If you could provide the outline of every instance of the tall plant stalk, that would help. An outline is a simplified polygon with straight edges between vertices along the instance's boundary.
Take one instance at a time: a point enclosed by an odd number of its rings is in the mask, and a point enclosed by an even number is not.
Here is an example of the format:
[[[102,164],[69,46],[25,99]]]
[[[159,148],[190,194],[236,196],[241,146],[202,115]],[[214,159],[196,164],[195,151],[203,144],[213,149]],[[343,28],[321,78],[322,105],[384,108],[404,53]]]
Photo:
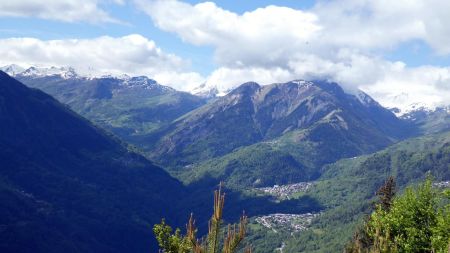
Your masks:
[[[175,234],[171,234],[172,229],[163,222],[154,226],[154,230],[162,252],[167,253],[220,253],[233,253],[237,252],[246,235],[247,221],[247,217],[244,213],[241,217],[239,224],[228,225],[222,243],[220,239],[222,228],[223,219],[222,219],[225,200],[225,193],[222,192],[222,186],[220,185],[218,190],[214,190],[214,200],[213,213],[208,223],[208,233],[205,238],[200,239],[196,236],[197,230],[195,226],[195,222],[192,213],[186,226],[186,235],[182,237],[179,234],[179,229],[177,229]],[[244,249],[244,253],[251,253],[252,251],[251,247],[246,246]],[[220,250],[220,245],[223,248]]]

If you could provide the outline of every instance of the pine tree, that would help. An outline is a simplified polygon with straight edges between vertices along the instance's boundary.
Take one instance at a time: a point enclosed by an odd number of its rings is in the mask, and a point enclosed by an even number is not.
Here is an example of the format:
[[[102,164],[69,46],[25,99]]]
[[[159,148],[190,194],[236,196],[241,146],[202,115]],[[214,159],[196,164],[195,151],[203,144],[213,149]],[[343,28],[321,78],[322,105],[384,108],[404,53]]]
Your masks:
[[[220,238],[223,220],[222,219],[223,211],[225,200],[225,195],[220,184],[219,189],[214,192],[214,204],[212,216],[208,223],[209,227],[207,237],[200,239],[197,238],[197,230],[195,226],[195,222],[192,213],[186,226],[187,234],[181,237],[180,232],[178,228],[173,235],[172,232],[172,228],[166,224],[164,220],[162,220],[161,224],[156,224],[153,229],[160,248],[160,252],[167,253],[219,253],[221,245],[222,247],[221,253],[235,253],[239,248],[246,235],[247,217],[245,214],[241,217],[238,225],[228,225],[226,234],[221,244]],[[245,247],[244,252],[247,253],[252,253],[251,247]]]
[[[392,202],[395,196],[396,190],[396,185],[394,177],[390,176],[385,182],[383,186],[381,186],[377,192],[377,196],[379,197],[378,204],[381,208],[381,209],[388,212],[392,204]]]

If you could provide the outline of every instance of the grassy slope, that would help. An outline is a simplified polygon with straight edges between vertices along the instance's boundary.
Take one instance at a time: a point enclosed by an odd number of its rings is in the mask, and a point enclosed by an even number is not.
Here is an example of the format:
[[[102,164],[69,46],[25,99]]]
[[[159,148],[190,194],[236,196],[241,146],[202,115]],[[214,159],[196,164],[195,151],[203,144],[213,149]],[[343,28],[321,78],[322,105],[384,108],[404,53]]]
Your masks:
[[[316,137],[317,141],[310,141],[302,139],[306,134],[317,134],[314,129],[291,131],[279,138],[272,140],[263,142],[237,149],[229,154],[190,165],[181,170],[173,169],[173,174],[185,182],[190,183],[199,180],[203,177],[212,177],[226,182],[228,186],[238,189],[251,187],[268,186],[276,184],[284,184],[315,180],[320,176],[322,166],[336,161],[343,157],[351,157],[364,152],[369,148],[363,148],[359,151],[355,152],[357,145],[352,141],[353,137],[326,138]],[[323,124],[316,124],[319,128]]]

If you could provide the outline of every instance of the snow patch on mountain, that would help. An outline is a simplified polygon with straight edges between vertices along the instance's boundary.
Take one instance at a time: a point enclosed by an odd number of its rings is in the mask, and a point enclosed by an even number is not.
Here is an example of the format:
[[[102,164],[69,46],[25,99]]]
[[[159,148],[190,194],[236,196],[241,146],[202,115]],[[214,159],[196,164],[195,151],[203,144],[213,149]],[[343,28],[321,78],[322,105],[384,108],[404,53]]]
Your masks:
[[[220,89],[219,86],[211,84],[205,83],[202,84],[189,91],[188,92],[194,95],[204,98],[208,99],[217,97],[221,97],[226,95],[234,89],[230,89],[224,90]]]
[[[151,89],[158,88],[162,90],[175,90],[167,86],[164,86],[156,82],[156,81],[145,76],[140,76],[132,77],[126,74],[115,75],[115,74],[106,73],[99,75],[92,75],[91,73],[79,74],[74,68],[70,67],[39,67],[33,66],[26,68],[14,64],[5,66],[0,67],[0,71],[1,70],[14,77],[27,77],[32,78],[55,77],[59,77],[65,79],[79,78],[92,79],[115,79],[120,80],[122,85],[125,87],[133,88],[134,87],[139,87],[147,89]]]
[[[0,70],[6,73],[11,76],[15,76],[15,75],[24,71],[25,69],[24,67],[14,64],[10,64],[12,65],[8,65],[1,67],[0,66]]]
[[[399,107],[390,107],[390,109],[396,116],[402,118],[406,118],[410,116],[407,116],[417,112],[432,113],[440,108],[447,107],[445,106],[440,106],[434,103],[420,102],[416,102],[408,105],[403,105]]]
[[[444,114],[450,115],[450,105],[444,106],[439,106],[432,108],[424,106],[423,106],[419,103],[415,103],[417,104],[412,105],[410,110],[408,111],[407,111],[398,117],[408,120],[413,121],[419,120],[424,117],[428,117],[431,115],[446,115]]]
[[[159,84],[158,82],[145,76],[135,76],[137,77],[122,76],[121,78],[119,77],[115,77],[118,79],[123,81],[122,85],[132,88],[134,87],[138,87],[148,89],[153,89],[157,88],[166,91],[176,91],[173,88]]]
[[[123,85],[133,87],[144,86],[148,88],[159,86],[172,90],[174,89],[160,84],[155,81],[144,76],[132,77],[125,74],[119,74],[105,73],[99,74],[99,72],[89,68],[85,71],[80,72],[71,67],[46,67],[32,66],[28,68],[14,64],[0,67],[1,70],[14,77],[19,76],[36,77],[58,76],[65,79],[74,78],[85,78],[89,79],[100,78],[112,78],[122,80]],[[448,105],[432,97],[422,96],[413,96],[406,92],[402,92],[394,95],[390,94],[385,96],[375,95],[369,92],[360,90],[348,93],[352,95],[364,105],[369,106],[380,105],[391,110],[397,117],[403,117],[416,111],[432,112]],[[206,82],[198,86],[188,92],[194,95],[209,99],[212,98],[224,96],[239,86],[241,84],[237,84],[231,88],[209,82]],[[299,79],[291,82],[303,87],[314,85],[314,82]],[[374,100],[369,94],[374,95],[378,100]]]
[[[378,102],[376,101],[370,96],[366,93],[360,90],[358,90],[354,96],[364,105],[367,106],[380,106]]]
[[[0,71],[1,70],[14,77],[18,76],[33,77],[48,77],[57,76],[65,79],[76,78],[85,78],[89,79],[98,78],[114,78],[124,80],[132,78],[125,74],[118,75],[110,73],[98,73],[91,69],[81,72],[72,67],[68,66],[57,67],[53,66],[48,67],[46,66],[31,66],[25,67],[14,64],[6,65],[7,66],[0,67]]]
[[[440,108],[450,105],[444,101],[442,101],[435,97],[423,95],[421,96],[412,95],[407,92],[402,92],[397,94],[391,95],[387,95],[383,97],[378,100],[382,106],[388,108],[398,117],[403,118],[415,112],[433,112]]]
[[[31,67],[22,72],[16,75],[35,77],[58,76],[60,76],[60,77],[65,79],[76,78],[78,75],[73,68],[69,67],[55,67],[53,66],[49,68],[45,68]]]
[[[308,81],[300,79],[301,80],[295,80],[291,82],[298,85],[298,86],[307,88],[313,85],[313,82]]]
[[[7,66],[0,67],[0,71],[1,70],[10,75],[14,77],[18,76],[33,77],[41,77],[54,76],[58,76],[65,79],[74,78],[78,77],[79,75],[74,68],[70,67],[54,67],[56,66],[48,67],[39,67],[33,66],[26,68],[15,64],[6,65]]]

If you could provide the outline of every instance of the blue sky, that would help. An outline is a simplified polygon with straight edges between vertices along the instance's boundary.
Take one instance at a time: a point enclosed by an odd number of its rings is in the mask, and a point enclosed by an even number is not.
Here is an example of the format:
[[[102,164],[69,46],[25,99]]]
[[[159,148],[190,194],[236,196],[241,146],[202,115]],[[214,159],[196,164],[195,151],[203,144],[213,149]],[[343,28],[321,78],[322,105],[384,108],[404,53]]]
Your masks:
[[[125,24],[113,24],[109,23],[97,24],[92,24],[84,22],[63,22],[30,17],[0,17],[0,38],[19,37],[33,37],[45,40],[57,39],[90,38],[106,35],[117,37],[133,34],[140,34],[156,42],[157,45],[165,51],[173,53],[189,60],[193,70],[206,75],[218,66],[213,62],[213,48],[206,46],[197,46],[184,42],[173,33],[162,31],[155,26],[150,17],[137,8],[130,2],[121,5],[108,3],[100,5],[112,16],[127,23]],[[450,57],[446,55],[438,55],[425,43],[418,40],[399,44],[394,48],[381,53],[384,58],[395,61],[403,61],[410,66],[430,65],[445,66],[450,65]],[[313,8],[316,2],[311,0],[259,0],[237,1],[221,0],[223,1],[211,1],[225,9],[240,14],[270,5],[286,6],[296,9],[307,10]],[[185,2],[195,4],[205,2],[197,0],[190,0]]]
[[[60,0],[17,0],[0,3],[0,44],[4,51],[0,65],[13,63],[25,66],[34,65],[74,65],[81,68],[88,63],[90,68],[104,71],[149,75],[168,85],[184,90],[190,90],[204,82],[211,86],[217,86],[224,91],[246,81],[255,80],[264,83],[284,81],[294,78],[323,78],[338,82],[348,90],[363,89],[386,104],[422,102],[430,104],[445,103],[450,96],[444,95],[450,82],[450,19],[446,13],[450,4],[446,0],[377,1],[347,0],[334,1],[288,0],[215,1],[209,3],[195,0]]]
[[[30,17],[0,17],[0,38],[17,37],[33,37],[45,40],[58,39],[89,38],[107,35],[116,37],[123,36],[130,34],[140,34],[155,41],[159,47],[168,52],[174,53],[191,61],[191,66],[193,70],[206,75],[217,67],[212,59],[213,51],[212,47],[200,47],[185,43],[178,37],[170,33],[162,31],[155,26],[150,18],[137,8],[131,3],[120,5],[108,3],[101,6],[115,17],[127,23],[128,24],[91,24],[83,22],[76,22],[72,23],[56,21]],[[212,1],[219,6],[231,11],[242,14],[242,13],[270,5],[288,6],[293,8],[306,9],[311,8],[315,2],[310,0],[301,1],[297,0],[282,0],[276,1],[260,0],[238,1]],[[195,4],[200,3],[205,1],[197,1],[191,0],[184,2]]]

